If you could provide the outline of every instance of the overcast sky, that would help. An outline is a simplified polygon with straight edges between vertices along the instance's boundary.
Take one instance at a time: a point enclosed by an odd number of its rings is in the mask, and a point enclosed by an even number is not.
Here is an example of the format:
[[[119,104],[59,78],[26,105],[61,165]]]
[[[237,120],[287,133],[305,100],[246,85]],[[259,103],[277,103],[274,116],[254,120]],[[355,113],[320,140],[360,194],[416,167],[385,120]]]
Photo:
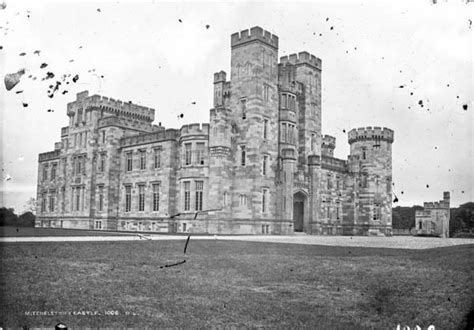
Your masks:
[[[135,3],[120,1],[98,2],[60,2],[0,0],[0,26],[0,70],[2,81],[0,92],[2,186],[0,204],[21,211],[26,200],[36,195],[38,153],[54,150],[54,142],[60,141],[60,128],[67,125],[66,104],[74,100],[76,93],[85,90],[124,101],[130,101],[156,109],[154,121],[168,128],[178,128],[184,124],[209,121],[209,110],[212,106],[213,72],[230,69],[230,34],[258,25],[280,37],[279,56],[307,51],[322,59],[322,117],[323,133],[337,137],[335,156],[346,160],[349,149],[346,131],[361,126],[387,126],[395,131],[393,150],[393,171],[394,191],[400,201],[396,205],[408,206],[441,199],[443,190],[451,192],[453,206],[473,200],[473,93],[473,4],[460,0],[438,1],[437,5],[427,0],[288,2],[181,2],[177,3],[154,1]],[[3,84],[4,74],[17,72],[22,67],[27,71],[19,84],[9,92]],[[64,75],[68,75],[53,98],[48,98],[48,87]],[[54,79],[42,80],[48,71],[55,74]],[[77,83],[66,84],[76,73],[79,77]]]

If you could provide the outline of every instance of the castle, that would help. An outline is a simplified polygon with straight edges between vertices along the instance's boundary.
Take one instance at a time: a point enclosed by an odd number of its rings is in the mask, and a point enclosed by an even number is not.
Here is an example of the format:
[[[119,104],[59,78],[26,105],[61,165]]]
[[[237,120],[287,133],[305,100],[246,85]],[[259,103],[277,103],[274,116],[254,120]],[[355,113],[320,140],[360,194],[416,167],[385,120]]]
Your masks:
[[[450,206],[450,192],[443,192],[443,200],[436,202],[425,202],[424,205],[423,210],[416,210],[415,215],[415,235],[428,235],[439,236],[445,238],[449,237]]]
[[[169,129],[152,124],[154,117],[153,109],[97,95],[89,96],[87,91],[78,94],[75,101],[66,105],[70,125],[61,129],[61,142],[57,142],[53,151],[39,154],[37,199],[38,203],[36,226],[102,230],[231,234],[288,234],[296,232],[325,235],[392,235],[392,147],[394,132],[387,128],[375,127],[357,128],[348,132],[350,154],[347,160],[334,158],[335,138],[321,133],[321,60],[305,51],[278,59],[278,37],[257,26],[231,35],[231,64],[230,81],[222,70],[214,75],[214,106],[210,111],[210,124],[189,124],[177,129]]]

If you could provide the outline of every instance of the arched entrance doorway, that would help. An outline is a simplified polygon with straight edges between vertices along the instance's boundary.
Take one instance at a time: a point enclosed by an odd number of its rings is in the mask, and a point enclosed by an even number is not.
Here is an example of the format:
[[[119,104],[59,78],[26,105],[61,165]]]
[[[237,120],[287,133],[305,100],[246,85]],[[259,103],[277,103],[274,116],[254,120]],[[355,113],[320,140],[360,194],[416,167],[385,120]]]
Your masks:
[[[296,193],[295,193],[293,197],[293,219],[294,231],[297,232],[303,232],[304,230],[305,206],[306,199],[306,195],[300,191]]]

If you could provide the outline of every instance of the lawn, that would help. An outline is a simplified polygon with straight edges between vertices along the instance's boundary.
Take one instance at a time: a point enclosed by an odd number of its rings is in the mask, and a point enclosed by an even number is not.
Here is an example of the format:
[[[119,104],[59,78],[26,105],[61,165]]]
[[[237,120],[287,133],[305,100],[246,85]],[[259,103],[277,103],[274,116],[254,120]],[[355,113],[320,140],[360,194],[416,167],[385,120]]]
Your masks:
[[[0,229],[0,237],[33,237],[56,236],[107,236],[130,235],[136,235],[130,232],[102,231],[92,230],[74,229],[52,228],[44,228],[24,227],[2,226]]]
[[[212,326],[344,328],[395,328],[399,324],[413,327],[417,324],[424,328],[433,323],[437,329],[463,328],[473,305],[473,245],[423,250],[406,250],[323,246],[210,240],[190,241],[184,254],[185,239],[177,241],[101,242],[75,243],[14,243],[2,245],[1,310],[0,327],[51,327],[61,321],[70,327],[208,327]],[[24,314],[33,311],[50,311],[64,315],[41,316]],[[90,312],[98,315],[72,315]],[[108,310],[119,315],[105,315]]]

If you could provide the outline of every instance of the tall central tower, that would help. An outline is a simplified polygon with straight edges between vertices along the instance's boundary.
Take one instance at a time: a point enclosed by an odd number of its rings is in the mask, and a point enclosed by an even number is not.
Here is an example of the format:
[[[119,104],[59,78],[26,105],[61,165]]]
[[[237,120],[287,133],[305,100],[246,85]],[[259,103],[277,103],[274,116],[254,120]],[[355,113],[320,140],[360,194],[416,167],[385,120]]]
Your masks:
[[[255,27],[231,35],[231,95],[230,99],[232,134],[232,145],[235,163],[234,172],[233,217],[237,219],[275,219],[276,192],[274,183],[277,168],[278,146],[278,91],[277,87],[278,77],[278,37],[259,27]]]

